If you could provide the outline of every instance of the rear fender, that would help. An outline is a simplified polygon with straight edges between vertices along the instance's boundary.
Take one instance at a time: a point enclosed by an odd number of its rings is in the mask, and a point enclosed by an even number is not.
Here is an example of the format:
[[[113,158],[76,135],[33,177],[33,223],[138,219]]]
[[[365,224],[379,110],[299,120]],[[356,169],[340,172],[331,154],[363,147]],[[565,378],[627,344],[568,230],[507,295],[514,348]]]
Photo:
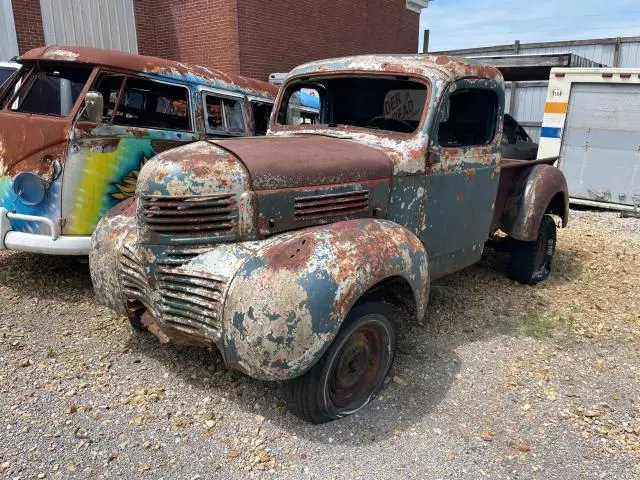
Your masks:
[[[539,226],[543,215],[550,212],[561,217],[563,227],[567,225],[569,212],[569,203],[567,183],[563,173],[556,167],[545,164],[538,164],[524,171],[513,183],[509,191],[500,223],[500,229],[513,238],[522,241],[533,241],[537,239]]]
[[[401,276],[412,288],[419,317],[424,315],[429,287],[427,255],[422,244],[415,235],[403,227],[390,221],[369,219],[361,219],[335,223],[282,235],[282,241],[270,242],[242,265],[231,282],[224,305],[223,322],[223,354],[229,367],[242,371],[255,378],[267,380],[283,380],[299,376],[315,364],[335,337],[350,309],[371,287],[388,278]]]

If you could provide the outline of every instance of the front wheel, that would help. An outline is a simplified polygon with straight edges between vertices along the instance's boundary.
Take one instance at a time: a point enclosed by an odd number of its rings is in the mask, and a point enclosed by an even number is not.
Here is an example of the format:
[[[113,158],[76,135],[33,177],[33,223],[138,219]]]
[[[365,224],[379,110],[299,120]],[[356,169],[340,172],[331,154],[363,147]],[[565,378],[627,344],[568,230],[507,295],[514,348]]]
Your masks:
[[[508,276],[512,279],[520,283],[533,285],[547,278],[551,271],[551,264],[556,245],[556,225],[553,219],[550,215],[543,215],[540,226],[537,240],[532,242],[528,242],[512,240],[512,247],[511,256],[508,268]]]
[[[396,330],[391,318],[391,309],[383,303],[375,301],[360,304],[353,308],[347,317],[338,335],[320,360],[307,372],[302,376],[284,383],[285,396],[289,409],[298,416],[315,424],[322,423],[347,416],[366,406],[383,385],[394,359],[396,344]]]

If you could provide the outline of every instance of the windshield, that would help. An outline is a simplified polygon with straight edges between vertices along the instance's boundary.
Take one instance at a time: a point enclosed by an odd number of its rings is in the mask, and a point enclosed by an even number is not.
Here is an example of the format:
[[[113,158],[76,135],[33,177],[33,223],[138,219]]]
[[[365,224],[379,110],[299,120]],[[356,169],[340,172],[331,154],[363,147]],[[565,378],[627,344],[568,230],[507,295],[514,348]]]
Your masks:
[[[17,94],[11,104],[11,110],[26,113],[59,116],[65,116],[69,114],[76,102],[91,73],[91,67],[71,65],[57,62],[50,64],[36,64],[30,73],[25,70],[18,82],[19,86]],[[7,92],[7,96],[13,96],[13,92]],[[10,98],[3,99],[3,104]]]
[[[282,125],[318,124],[325,127],[335,127],[339,125],[406,133],[413,133],[419,125],[426,102],[427,86],[417,81],[394,76],[349,77],[341,76],[332,78],[316,79],[291,84],[287,87],[278,113],[277,122]]]

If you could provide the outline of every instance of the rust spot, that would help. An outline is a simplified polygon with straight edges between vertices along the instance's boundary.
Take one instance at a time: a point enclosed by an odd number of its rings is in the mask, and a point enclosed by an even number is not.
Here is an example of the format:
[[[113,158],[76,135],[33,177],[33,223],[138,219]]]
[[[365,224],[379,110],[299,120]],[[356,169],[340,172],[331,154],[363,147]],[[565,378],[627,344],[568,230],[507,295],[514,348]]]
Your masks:
[[[155,335],[161,343],[169,343],[170,339],[162,330],[158,324],[153,316],[147,310],[141,317],[142,323],[148,331]]]
[[[472,181],[476,173],[474,168],[470,168],[472,169],[467,170],[467,175],[466,173],[467,181]]]
[[[301,267],[303,268],[309,261],[313,252],[316,242],[315,237],[311,234],[303,237],[286,241],[271,248],[266,256],[267,261],[272,268],[280,268],[294,271]]]

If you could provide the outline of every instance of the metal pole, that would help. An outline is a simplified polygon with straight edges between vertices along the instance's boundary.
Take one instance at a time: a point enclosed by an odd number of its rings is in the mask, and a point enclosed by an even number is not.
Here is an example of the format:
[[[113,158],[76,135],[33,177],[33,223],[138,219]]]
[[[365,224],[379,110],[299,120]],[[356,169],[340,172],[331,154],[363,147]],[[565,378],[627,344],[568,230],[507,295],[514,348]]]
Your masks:
[[[621,38],[617,37],[615,41],[614,48],[614,52],[613,67],[616,67],[614,68],[620,67],[620,62]]]
[[[429,49],[429,37],[430,31],[429,29],[425,29],[423,33],[423,53],[428,53]]]

